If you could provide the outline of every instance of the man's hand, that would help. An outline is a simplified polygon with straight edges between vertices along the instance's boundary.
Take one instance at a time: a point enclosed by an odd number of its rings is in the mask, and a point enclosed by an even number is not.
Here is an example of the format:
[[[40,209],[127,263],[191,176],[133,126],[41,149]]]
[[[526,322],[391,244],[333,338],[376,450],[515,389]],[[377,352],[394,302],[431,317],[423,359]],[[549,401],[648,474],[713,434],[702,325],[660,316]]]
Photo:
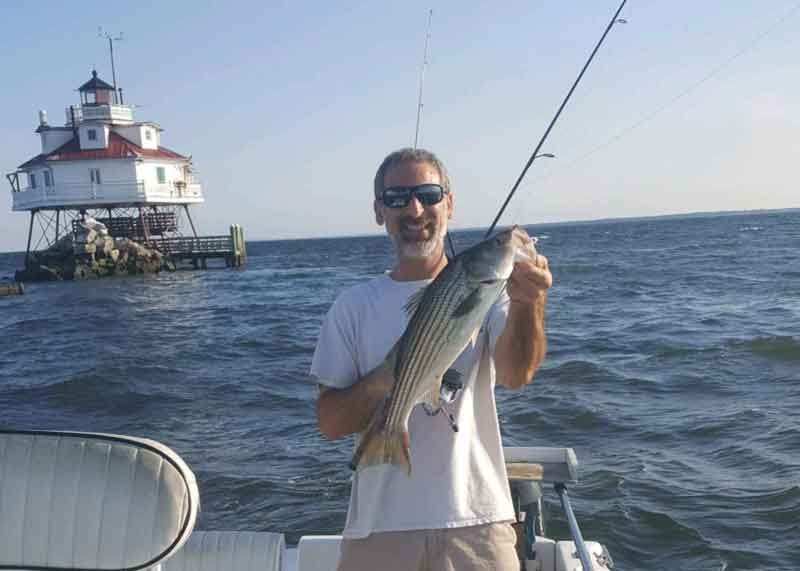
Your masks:
[[[507,283],[507,292],[512,302],[531,304],[543,299],[547,291],[552,285],[553,279],[549,269],[547,257],[537,254],[533,260],[517,261]]]
[[[384,362],[348,388],[344,389],[337,389],[320,386],[320,393],[317,402],[318,425],[321,433],[329,439],[334,439],[361,431],[366,427],[376,408],[390,392],[394,383],[394,376]]]
[[[553,279],[549,269],[547,258],[537,254],[532,260],[519,261],[515,263],[513,271],[507,283],[507,293],[511,301],[505,327],[498,340],[495,350],[495,361],[498,383],[508,388],[518,389],[530,382],[544,357],[546,349],[546,341],[544,323],[546,292],[552,285]]]

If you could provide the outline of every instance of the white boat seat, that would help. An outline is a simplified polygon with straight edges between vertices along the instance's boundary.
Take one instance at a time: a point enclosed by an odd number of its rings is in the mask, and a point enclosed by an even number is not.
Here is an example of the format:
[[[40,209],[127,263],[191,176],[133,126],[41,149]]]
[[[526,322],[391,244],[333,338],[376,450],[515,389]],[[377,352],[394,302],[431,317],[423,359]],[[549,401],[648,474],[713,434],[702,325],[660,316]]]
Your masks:
[[[285,542],[283,534],[266,532],[222,531],[198,531],[192,533],[188,540],[181,549],[161,565],[161,571],[281,571],[285,557]]]
[[[199,505],[199,494],[194,475],[182,459],[168,447],[151,440],[106,434],[0,430],[0,569],[85,569],[111,571],[130,571],[156,565],[181,547],[193,529]]]
[[[340,557],[340,549],[342,537],[337,535],[330,535],[326,536],[302,536],[297,547],[297,571],[336,571]]]

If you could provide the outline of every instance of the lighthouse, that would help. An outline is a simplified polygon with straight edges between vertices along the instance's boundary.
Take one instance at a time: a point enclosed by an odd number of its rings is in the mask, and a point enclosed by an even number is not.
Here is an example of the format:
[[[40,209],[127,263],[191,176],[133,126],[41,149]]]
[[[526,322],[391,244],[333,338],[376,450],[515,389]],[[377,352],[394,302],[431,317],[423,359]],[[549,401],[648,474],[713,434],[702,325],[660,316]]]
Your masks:
[[[102,80],[94,70],[90,78],[77,89],[81,102],[67,106],[64,126],[51,125],[45,111],[39,111],[39,124],[36,130],[41,140],[41,152],[23,163],[13,172],[6,175],[11,187],[13,211],[30,212],[26,252],[26,269],[36,262],[36,252],[56,248],[69,236],[77,240],[80,232],[95,229],[105,238],[130,241],[159,253],[166,260],[190,259],[196,265],[210,257],[224,257],[228,265],[240,265],[243,258],[244,241],[240,229],[233,228],[228,243],[225,236],[199,238],[189,208],[204,202],[203,190],[195,175],[191,158],[161,145],[161,126],[155,122],[136,120],[134,106],[123,102],[122,91]],[[90,249],[79,253],[94,254]]]

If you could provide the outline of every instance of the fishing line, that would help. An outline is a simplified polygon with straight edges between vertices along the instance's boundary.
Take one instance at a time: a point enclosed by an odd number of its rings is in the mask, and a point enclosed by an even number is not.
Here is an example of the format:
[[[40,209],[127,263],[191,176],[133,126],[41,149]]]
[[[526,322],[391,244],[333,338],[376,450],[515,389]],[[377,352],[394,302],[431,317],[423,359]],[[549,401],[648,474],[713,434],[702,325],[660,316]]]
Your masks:
[[[536,158],[541,148],[584,74],[612,27],[617,23],[625,23],[625,19],[620,19],[619,15],[627,0],[623,0],[614,15],[611,19],[600,39],[587,60],[547,128],[515,183],[485,235],[484,238],[488,238],[491,234],[514,194],[517,190],[528,170]]]
[[[423,102],[423,94],[425,73],[428,63],[428,53],[431,36],[431,27],[433,10],[430,8],[428,16],[428,23],[425,44],[423,59],[420,76],[416,123],[414,143],[413,149],[418,149],[419,134],[424,103]]]
[[[424,105],[423,99],[425,74],[429,61],[428,57],[429,51],[429,46],[431,37],[433,8],[430,8],[428,14],[427,28],[423,58],[420,74],[419,91],[417,106],[417,111],[416,124],[413,149],[414,147],[415,151],[418,147],[420,130]],[[448,230],[446,234],[447,241],[453,258],[457,256],[452,239]]]
[[[616,142],[631,132],[648,123],[667,109],[718,75],[735,61],[756,47],[766,37],[796,13],[800,8],[800,3],[798,3],[745,46],[728,58],[713,68],[701,78],[663,104],[613,135],[608,139],[592,148],[588,151],[572,160],[560,165],[556,172],[535,178],[535,182],[549,179],[560,171],[585,159]]]

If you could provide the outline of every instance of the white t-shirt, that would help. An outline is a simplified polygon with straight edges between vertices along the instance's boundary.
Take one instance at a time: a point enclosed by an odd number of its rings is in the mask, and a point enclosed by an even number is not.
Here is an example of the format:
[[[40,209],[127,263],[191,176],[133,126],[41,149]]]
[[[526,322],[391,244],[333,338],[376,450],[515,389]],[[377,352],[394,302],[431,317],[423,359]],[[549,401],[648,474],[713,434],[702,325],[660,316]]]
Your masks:
[[[451,367],[460,372],[463,388],[450,406],[460,430],[454,433],[443,413],[430,417],[421,405],[414,407],[409,422],[412,473],[410,477],[401,467],[386,464],[367,467],[354,473],[347,520],[343,536],[350,538],[365,537],[374,532],[450,528],[513,520],[514,513],[510,497],[494,396],[495,372],[491,354],[504,325],[508,310],[508,298],[504,293],[490,311],[475,342],[471,342]],[[405,330],[408,320],[404,307],[411,295],[431,281],[398,282],[385,274],[345,290],[336,300],[325,318],[313,358],[311,373],[316,382],[334,388],[346,388],[378,366]]]

